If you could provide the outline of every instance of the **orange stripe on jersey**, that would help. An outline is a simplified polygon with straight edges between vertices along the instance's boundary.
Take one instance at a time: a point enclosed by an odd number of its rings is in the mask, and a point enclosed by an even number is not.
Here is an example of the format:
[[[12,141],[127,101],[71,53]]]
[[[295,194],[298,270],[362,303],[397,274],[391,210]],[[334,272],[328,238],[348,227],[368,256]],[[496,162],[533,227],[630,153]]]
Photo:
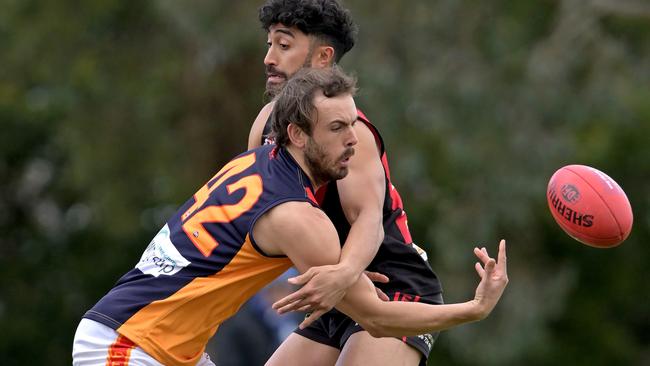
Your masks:
[[[264,257],[254,248],[248,235],[244,244],[228,265],[214,275],[196,278],[168,298],[153,302],[140,310],[124,323],[117,331],[127,336],[150,355],[162,363],[184,366],[194,365],[202,355],[208,341],[214,334],[221,323],[238,311],[242,304],[261,289],[288,269],[292,264],[288,258]]]
[[[107,359],[106,366],[126,366],[128,365],[131,352],[136,346],[132,341],[125,337],[121,335],[119,335],[115,342],[109,347]]]

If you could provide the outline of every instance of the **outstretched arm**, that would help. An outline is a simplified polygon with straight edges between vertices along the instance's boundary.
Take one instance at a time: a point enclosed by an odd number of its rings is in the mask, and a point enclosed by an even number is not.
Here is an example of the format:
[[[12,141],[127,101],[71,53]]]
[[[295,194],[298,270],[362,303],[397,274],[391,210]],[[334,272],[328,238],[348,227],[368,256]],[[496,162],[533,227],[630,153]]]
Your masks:
[[[372,283],[360,281],[350,288],[346,296],[336,307],[356,321],[374,337],[416,335],[447,329],[459,325],[484,319],[489,315],[499,300],[508,282],[506,263],[506,247],[505,240],[501,240],[499,246],[497,259],[491,258],[485,248],[479,249],[474,247],[474,252],[480,261],[475,264],[475,268],[481,279],[473,299],[467,302],[441,305],[430,305],[422,303],[390,302],[382,302],[368,295],[372,290]]]
[[[491,311],[499,300],[508,281],[507,274],[505,241],[501,241],[499,248],[498,260],[489,257],[485,249],[475,249],[474,251],[480,261],[475,267],[481,278],[474,299],[463,303],[441,305],[407,302],[386,302],[379,300],[370,281],[364,275],[352,286],[337,307],[361,325],[374,336],[392,336],[415,335],[444,329],[485,318]],[[259,219],[253,232],[258,246],[268,254],[285,254],[291,259],[298,270],[304,272],[314,266],[333,264],[339,261],[340,249],[336,232],[332,224],[321,211],[304,203],[291,202],[280,205]],[[317,310],[301,324],[301,328],[307,326],[327,310]],[[277,303],[273,306],[280,309],[290,303]],[[302,308],[306,304],[303,299],[293,299],[293,302],[303,302]]]

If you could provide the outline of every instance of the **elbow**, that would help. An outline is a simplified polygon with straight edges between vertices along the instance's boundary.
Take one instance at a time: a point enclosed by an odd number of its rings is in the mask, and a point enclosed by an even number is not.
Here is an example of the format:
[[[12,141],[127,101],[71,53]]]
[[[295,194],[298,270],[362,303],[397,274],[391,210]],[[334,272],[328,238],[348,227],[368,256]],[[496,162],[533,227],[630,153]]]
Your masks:
[[[371,336],[377,338],[384,337],[388,336],[385,331],[381,326],[372,322],[365,322],[361,324],[360,324],[364,330],[368,332]]]
[[[368,317],[358,324],[373,337],[378,338],[385,337],[398,336],[392,333],[388,327],[378,318]]]

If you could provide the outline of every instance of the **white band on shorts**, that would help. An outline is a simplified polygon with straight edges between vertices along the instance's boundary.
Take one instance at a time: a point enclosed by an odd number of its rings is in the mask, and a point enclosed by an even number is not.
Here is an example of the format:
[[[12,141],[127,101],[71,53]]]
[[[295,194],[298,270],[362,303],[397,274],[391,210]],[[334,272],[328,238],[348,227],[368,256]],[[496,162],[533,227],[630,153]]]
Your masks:
[[[132,366],[164,366],[128,339],[122,336],[113,329],[93,320],[84,318],[80,322],[75,334],[72,354],[73,362],[73,366],[105,366],[109,365]],[[216,366],[210,360],[208,355],[204,353],[196,366]]]

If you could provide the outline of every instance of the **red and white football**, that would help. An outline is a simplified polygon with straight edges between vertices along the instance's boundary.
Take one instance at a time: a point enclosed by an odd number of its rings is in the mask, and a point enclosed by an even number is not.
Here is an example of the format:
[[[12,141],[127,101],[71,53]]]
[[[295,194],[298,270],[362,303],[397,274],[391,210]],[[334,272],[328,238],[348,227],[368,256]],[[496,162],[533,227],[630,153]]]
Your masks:
[[[568,165],[557,170],[549,180],[547,192],[547,201],[553,217],[562,229],[573,238],[587,245],[600,248],[607,248],[614,247],[622,243],[630,233],[633,221],[633,215],[630,203],[626,195],[619,185],[606,174],[594,168],[583,165]]]

